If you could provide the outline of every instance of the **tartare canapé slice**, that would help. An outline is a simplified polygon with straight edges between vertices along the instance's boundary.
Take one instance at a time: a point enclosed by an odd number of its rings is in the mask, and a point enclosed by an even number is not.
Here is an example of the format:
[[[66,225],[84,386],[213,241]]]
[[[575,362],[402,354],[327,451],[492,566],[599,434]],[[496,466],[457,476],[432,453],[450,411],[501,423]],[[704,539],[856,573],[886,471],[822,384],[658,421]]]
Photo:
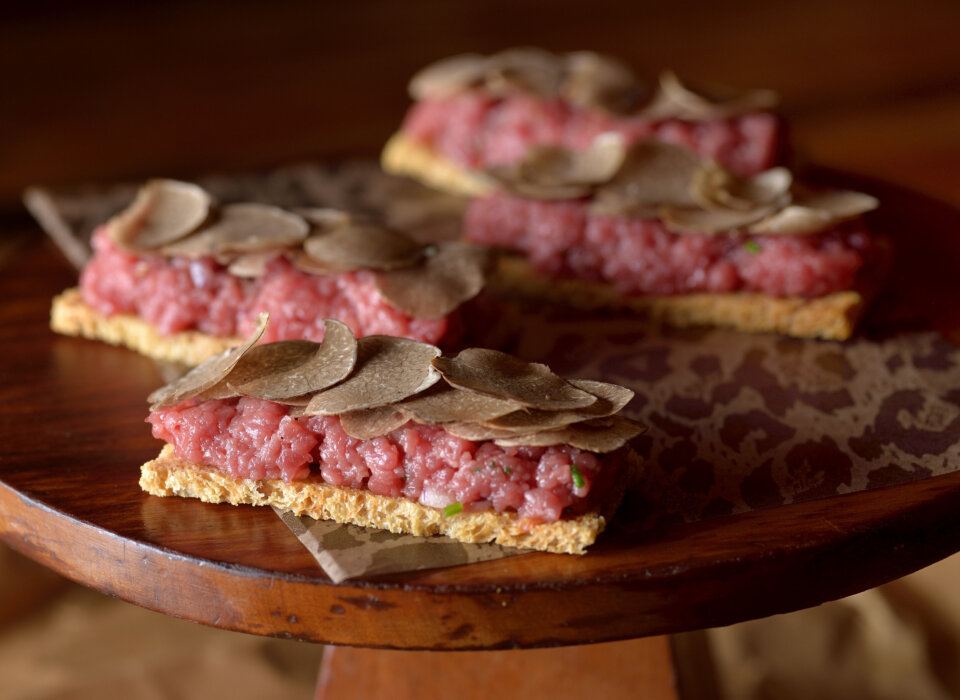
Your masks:
[[[68,290],[54,300],[51,325],[55,331],[124,345],[157,359],[193,364],[236,344],[252,330],[259,312],[268,311],[273,319],[266,339],[322,339],[326,317],[341,319],[356,335],[385,334],[412,338],[449,347],[458,344],[464,331],[460,307],[476,297],[484,285],[490,260],[483,248],[455,242],[425,245],[394,229],[335,210],[313,209],[291,211],[256,203],[218,204],[196,184],[158,179],[145,184],[133,204],[93,233],[94,256],[81,272],[79,288]]]
[[[518,162],[534,146],[549,145],[584,151],[600,133],[617,132],[629,143],[653,139],[676,144],[717,161],[739,175],[751,175],[774,166],[781,154],[782,129],[778,118],[769,111],[777,101],[772,91],[725,92],[709,97],[690,91],[671,73],[664,73],[652,89],[620,61],[591,52],[577,52],[561,55],[525,47],[487,56],[471,54],[456,56],[436,62],[416,74],[408,86],[413,102],[398,132],[389,141],[381,158],[385,171],[414,177],[438,189],[469,195],[485,193],[491,185],[482,173],[488,168]]]
[[[140,486],[152,495],[193,497],[212,503],[271,505],[301,515],[422,536],[443,534],[465,542],[489,542],[561,553],[583,553],[605,526],[640,467],[629,443],[643,428],[616,413],[634,396],[631,390],[604,382],[562,379],[547,368],[493,350],[472,348],[447,357],[431,344],[388,336],[354,337],[343,323],[327,319],[325,341],[283,341],[256,346],[266,320],[262,315],[259,329],[242,345],[207,360],[179,380],[153,393],[149,419],[155,436],[167,442],[159,457],[142,466]]]
[[[463,239],[512,252],[501,260],[498,281],[520,291],[587,308],[621,306],[647,313],[674,325],[718,325],[753,331],[772,331],[797,336],[842,339],[849,337],[868,300],[882,282],[890,257],[889,241],[871,234],[863,215],[878,206],[876,198],[860,193],[802,186],[786,168],[775,168],[745,178],[675,145],[654,141],[628,145],[619,134],[603,134],[584,153],[551,147],[535,147],[522,162],[486,171],[498,190],[472,201],[464,218]]]

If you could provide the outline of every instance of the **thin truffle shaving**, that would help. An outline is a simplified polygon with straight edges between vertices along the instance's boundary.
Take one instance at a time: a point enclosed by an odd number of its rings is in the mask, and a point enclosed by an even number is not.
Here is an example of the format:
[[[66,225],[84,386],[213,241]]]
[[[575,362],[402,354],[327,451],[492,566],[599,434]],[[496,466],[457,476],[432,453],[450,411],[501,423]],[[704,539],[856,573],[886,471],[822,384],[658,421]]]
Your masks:
[[[694,121],[725,118],[770,109],[779,102],[776,93],[766,90],[737,91],[728,88],[697,92],[684,85],[674,73],[667,71],[661,73],[654,89],[623,63],[611,57],[585,51],[557,54],[536,48],[527,47],[509,49],[492,55],[462,54],[440,60],[419,71],[409,83],[409,93],[414,100],[445,99],[470,90],[480,90],[495,97],[504,97],[519,91],[545,98],[560,98],[573,105],[597,109],[616,114],[641,116],[653,120],[676,119]]]
[[[418,318],[433,319],[441,318],[450,313],[462,303],[476,296],[482,289],[494,262],[494,252],[489,248],[456,241],[428,248],[421,263],[417,266],[375,272],[375,283],[380,294],[396,308]]]
[[[487,173],[500,188],[522,197],[549,199],[566,199],[588,196],[600,185],[610,180],[621,168],[627,155],[624,138],[619,134],[610,132],[598,136],[587,150],[582,152],[573,151],[558,146],[538,145],[531,148],[523,159],[518,162],[489,169]]]
[[[164,255],[194,258],[210,255],[221,257],[287,248],[302,243],[309,231],[309,224],[298,215],[276,207],[254,203],[238,203],[221,206],[217,219],[209,225],[187,237],[162,248]]]
[[[255,332],[240,345],[213,356],[202,362],[181,378],[151,393],[148,397],[151,410],[166,408],[176,405],[190,398],[203,396],[207,392],[211,392],[230,375],[244,355],[252,349],[264,334],[268,321],[268,314],[262,311],[258,316]]]
[[[489,56],[474,54],[462,54],[437,61],[418,72],[409,83],[410,96],[416,100],[446,98],[468,90],[480,89],[498,97],[517,92],[524,92],[544,97],[561,97],[573,104],[600,109],[615,113],[628,113],[638,105],[644,92],[642,83],[627,66],[612,58],[584,51],[561,55],[534,48],[514,48]]]
[[[180,239],[194,231],[207,220],[212,206],[212,197],[197,185],[172,180],[156,179],[148,182],[141,188],[132,204],[108,224],[108,234],[115,244],[124,249],[135,251],[156,248]]]
[[[768,110],[776,106],[779,97],[774,92],[767,90],[736,91],[726,88],[714,88],[709,95],[693,91],[687,86],[671,71],[665,71],[660,74],[657,88],[651,100],[640,110],[640,114],[651,119],[661,120],[670,118],[695,121],[728,117],[751,112]]]

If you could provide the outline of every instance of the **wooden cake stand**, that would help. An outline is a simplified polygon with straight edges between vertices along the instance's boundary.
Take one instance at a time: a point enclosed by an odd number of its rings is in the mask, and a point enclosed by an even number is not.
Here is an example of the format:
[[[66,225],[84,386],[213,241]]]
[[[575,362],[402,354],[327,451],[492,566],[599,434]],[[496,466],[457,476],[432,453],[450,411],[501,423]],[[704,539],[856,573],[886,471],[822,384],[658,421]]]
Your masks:
[[[890,581],[960,550],[960,471],[901,485],[664,528],[633,539],[615,530],[605,534],[586,557],[533,553],[467,566],[333,583],[269,508],[211,506],[189,499],[160,499],[143,494],[137,484],[139,465],[156,454],[159,446],[144,423],[146,394],[162,383],[154,363],[133,353],[94,342],[56,336],[46,327],[50,298],[77,279],[53,248],[38,236],[7,264],[0,279],[0,443],[0,538],[25,555],[78,582],[153,610],[229,630],[333,644],[403,650],[507,650],[625,640],[706,628],[812,606]],[[536,665],[524,654],[410,654],[392,657],[417,681],[417,659],[424,659],[431,681],[447,697],[465,698],[491,680],[474,669],[460,674],[468,685],[463,691],[444,675],[444,662],[465,669],[473,658],[492,675],[497,665]],[[960,213],[917,197],[893,194],[892,207],[903,220],[921,216],[925,230],[949,236],[960,229]],[[642,647],[622,647],[637,665],[620,671],[634,674],[648,660],[644,683],[672,697],[666,643],[647,639]],[[589,647],[581,647],[577,657],[552,656],[566,688],[591,661]],[[931,303],[945,309],[944,289],[930,287]],[[403,681],[394,675],[391,697],[404,697]],[[336,674],[323,676],[327,693],[335,695]],[[378,675],[372,671],[360,677],[366,683]],[[421,686],[417,697],[433,697]]]

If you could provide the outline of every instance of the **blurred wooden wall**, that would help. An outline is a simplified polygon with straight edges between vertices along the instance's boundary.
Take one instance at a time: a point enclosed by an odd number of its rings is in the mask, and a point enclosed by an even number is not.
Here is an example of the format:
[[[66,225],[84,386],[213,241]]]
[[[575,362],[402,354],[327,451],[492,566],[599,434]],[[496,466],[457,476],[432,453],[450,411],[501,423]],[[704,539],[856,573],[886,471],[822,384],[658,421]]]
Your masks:
[[[490,51],[522,43],[560,50],[590,48],[617,55],[641,70],[672,68],[688,79],[778,89],[801,151],[822,163],[881,175],[960,203],[960,3],[955,0],[808,0],[804,2],[675,0],[655,3],[603,0],[538,2],[489,0],[398,2],[379,0],[327,3],[298,0],[125,3],[113,1],[41,2],[0,10],[0,211],[15,207],[22,187],[35,183],[53,184],[258,168],[296,160],[375,154],[401,118],[407,105],[405,82],[416,69],[436,58],[461,51]]]

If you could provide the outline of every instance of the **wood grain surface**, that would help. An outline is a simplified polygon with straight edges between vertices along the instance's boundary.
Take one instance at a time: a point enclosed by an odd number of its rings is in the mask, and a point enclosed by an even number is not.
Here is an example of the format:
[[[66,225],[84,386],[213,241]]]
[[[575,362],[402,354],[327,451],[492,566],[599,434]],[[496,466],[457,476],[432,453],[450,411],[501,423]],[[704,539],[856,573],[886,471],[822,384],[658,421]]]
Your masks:
[[[137,467],[159,449],[144,422],[144,396],[162,381],[152,363],[127,351],[88,341],[55,336],[46,327],[49,297],[73,281],[73,273],[46,244],[36,243],[13,258],[17,274],[0,276],[0,295],[9,301],[0,309],[0,437],[5,447],[0,463],[0,536],[13,547],[70,578],[155,610],[228,629],[342,644],[415,649],[502,649],[604,641],[709,627],[809,606],[892,580],[960,549],[960,472],[888,488],[629,535],[613,528],[586,557],[531,554],[464,567],[331,584],[299,543],[269,510],[206,505],[192,500],[149,498],[137,488]],[[952,258],[928,244],[955,245],[960,213],[915,195],[887,187],[885,221],[894,227],[914,220],[924,232],[894,283],[895,296],[923,306],[910,322],[936,326],[954,322],[956,310],[943,302],[951,288],[938,283],[914,290],[910,280],[938,269],[923,260]]]

